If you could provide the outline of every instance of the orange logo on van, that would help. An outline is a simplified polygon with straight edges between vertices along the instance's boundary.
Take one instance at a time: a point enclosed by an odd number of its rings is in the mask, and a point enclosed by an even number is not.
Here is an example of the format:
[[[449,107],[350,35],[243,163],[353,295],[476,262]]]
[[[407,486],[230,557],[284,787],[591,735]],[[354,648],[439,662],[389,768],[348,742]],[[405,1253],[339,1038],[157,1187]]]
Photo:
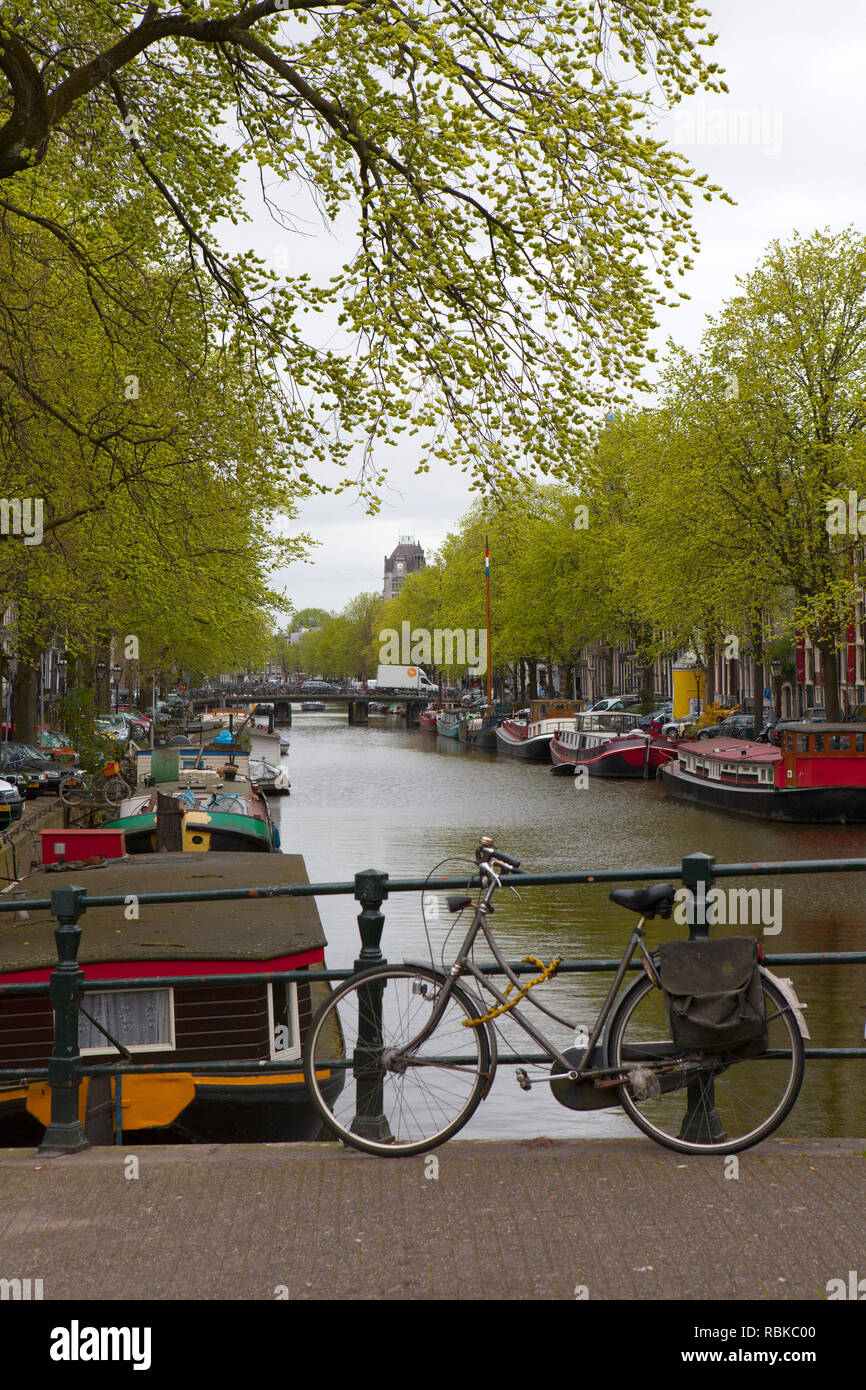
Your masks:
[[[414,677],[417,673],[417,668],[411,667],[411,666],[407,668],[407,673],[409,677]]]

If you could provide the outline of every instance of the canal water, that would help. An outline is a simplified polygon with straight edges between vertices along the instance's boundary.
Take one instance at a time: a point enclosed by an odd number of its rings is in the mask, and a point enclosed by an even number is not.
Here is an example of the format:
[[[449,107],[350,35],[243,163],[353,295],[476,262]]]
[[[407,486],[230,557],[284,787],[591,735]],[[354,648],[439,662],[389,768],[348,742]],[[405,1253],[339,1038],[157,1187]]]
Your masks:
[[[303,854],[311,881],[350,880],[359,869],[385,870],[394,878],[473,872],[473,851],[485,832],[528,871],[540,873],[671,866],[695,850],[713,855],[718,863],[866,856],[866,827],[781,826],[687,806],[666,798],[659,783],[592,779],[581,791],[571,778],[552,777],[548,767],[472,750],[432,733],[406,729],[388,716],[351,729],[343,714],[294,712],[288,766],[292,793],[278,802],[283,850]],[[499,892],[493,925],[505,958],[610,959],[621,955],[635,917],[609,901],[610,884],[525,888],[520,898]],[[765,935],[760,923],[716,929],[719,934],[753,934],[768,953],[863,950],[866,945],[866,873],[720,880],[721,885],[779,890],[769,901],[779,931]],[[559,1106],[544,1083],[522,1092],[511,1066],[501,1066],[490,1094],[463,1133],[465,1137],[608,1136],[638,1133],[619,1109],[578,1113]],[[866,1060],[808,1062],[801,1096],[778,1135],[855,1136],[866,1134]],[[866,1018],[866,966],[774,967],[795,980],[815,1046],[863,1047]],[[391,962],[430,959],[419,894],[398,894],[384,903],[383,955]],[[544,1001],[577,1025],[593,1023],[611,976],[571,974],[541,986]],[[359,949],[357,905],[348,898],[322,897],[317,902],[328,940],[327,961],[333,967],[352,966]],[[458,933],[469,925],[467,912],[456,929],[443,903],[440,918],[427,921],[435,961],[451,960]],[[687,927],[659,919],[649,925],[648,945],[687,935]],[[500,1051],[538,1050],[524,1034],[505,1024],[500,1035]],[[559,1046],[571,1046],[572,1033],[529,1008],[534,1020]]]

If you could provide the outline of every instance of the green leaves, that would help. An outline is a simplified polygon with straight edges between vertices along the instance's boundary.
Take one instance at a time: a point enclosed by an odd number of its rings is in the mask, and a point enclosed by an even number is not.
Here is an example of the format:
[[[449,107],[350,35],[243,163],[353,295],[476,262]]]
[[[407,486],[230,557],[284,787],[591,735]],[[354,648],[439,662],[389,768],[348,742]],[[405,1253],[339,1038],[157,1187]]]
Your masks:
[[[323,455],[340,464],[379,437],[381,421],[420,432],[430,456],[504,475],[515,456],[556,477],[571,474],[575,442],[588,442],[587,419],[604,401],[624,395],[639,378],[647,333],[697,244],[689,211],[693,187],[718,192],[645,132],[649,99],[720,87],[716,66],[706,64],[705,14],[688,0],[660,7],[615,1],[603,8],[555,0],[530,17],[510,0],[475,0],[467,7],[389,2],[239,9],[228,0],[152,13],[131,0],[108,11],[94,0],[67,5],[45,4],[16,17],[14,33],[0,41],[0,171],[17,214],[61,188],[57,236],[76,228],[85,260],[99,260],[95,243],[106,220],[123,220],[125,206],[157,192],[159,240],[189,252],[194,275],[218,288],[209,330],[241,335],[265,354],[285,352],[285,376],[271,378],[271,389],[295,424],[294,449],[308,486]],[[282,283],[262,279],[262,267],[250,259],[223,257],[213,238],[219,219],[244,220],[244,180],[253,162],[278,223],[292,226],[295,188],[305,187],[332,222],[348,210],[358,214],[356,247],[337,278],[323,286],[299,274]],[[349,339],[325,352],[299,332],[306,315],[336,304]],[[12,129],[23,121],[41,164],[22,171],[11,154]],[[362,471],[362,490],[375,499],[378,470]],[[14,49],[34,59],[26,72],[9,57]],[[333,432],[325,401],[334,402],[340,431]]]

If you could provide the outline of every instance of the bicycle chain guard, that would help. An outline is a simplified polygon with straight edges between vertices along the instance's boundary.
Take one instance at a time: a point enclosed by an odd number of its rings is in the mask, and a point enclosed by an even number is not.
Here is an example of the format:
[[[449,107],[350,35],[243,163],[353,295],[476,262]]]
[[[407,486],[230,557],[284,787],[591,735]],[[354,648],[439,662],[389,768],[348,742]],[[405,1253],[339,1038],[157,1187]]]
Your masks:
[[[561,1080],[550,1080],[551,1091],[557,1101],[567,1108],[578,1110],[591,1110],[603,1108],[614,1108],[620,1105],[616,1087],[601,1089],[596,1088],[592,1079],[576,1082],[563,1075]],[[594,1049],[590,1063],[593,1069],[606,1067],[606,1063],[603,1043],[598,1043]],[[572,1063],[576,1069],[581,1065],[584,1049],[571,1048],[564,1050],[562,1055]],[[564,1072],[561,1064],[555,1062],[551,1070],[552,1079]]]

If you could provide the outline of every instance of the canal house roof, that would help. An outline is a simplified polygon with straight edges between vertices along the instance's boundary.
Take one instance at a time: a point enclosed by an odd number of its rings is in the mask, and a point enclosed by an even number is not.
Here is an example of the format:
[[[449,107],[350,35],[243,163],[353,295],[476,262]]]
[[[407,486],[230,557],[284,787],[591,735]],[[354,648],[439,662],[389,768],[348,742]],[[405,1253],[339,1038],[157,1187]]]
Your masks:
[[[140,904],[138,920],[126,920],[123,905],[90,908],[78,919],[82,932],[79,960],[81,964],[153,960],[267,960],[326,946],[326,940],[314,898],[310,897]],[[210,852],[202,854],[170,853],[135,856],[103,866],[37,872],[14,884],[14,891],[32,899],[48,899],[53,889],[66,885],[82,886],[92,895],[119,895],[246,888],[309,883],[302,855]],[[31,911],[27,920],[19,921],[11,911],[0,914],[0,974],[50,967],[56,963],[55,919],[45,910]]]

